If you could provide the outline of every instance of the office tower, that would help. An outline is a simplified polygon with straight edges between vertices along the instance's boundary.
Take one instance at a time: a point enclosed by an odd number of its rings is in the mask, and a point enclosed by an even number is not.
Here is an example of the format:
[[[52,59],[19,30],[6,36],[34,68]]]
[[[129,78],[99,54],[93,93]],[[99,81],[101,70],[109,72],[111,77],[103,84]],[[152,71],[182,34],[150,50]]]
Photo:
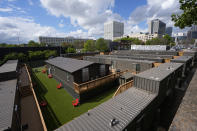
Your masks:
[[[148,26],[149,30],[149,34],[161,34],[161,35],[165,34],[166,26],[166,24],[158,19],[153,19],[155,20],[150,21]]]
[[[121,38],[124,34],[124,23],[119,22],[115,21],[111,21],[104,24],[104,39],[108,40],[112,40],[112,41],[116,39]]]

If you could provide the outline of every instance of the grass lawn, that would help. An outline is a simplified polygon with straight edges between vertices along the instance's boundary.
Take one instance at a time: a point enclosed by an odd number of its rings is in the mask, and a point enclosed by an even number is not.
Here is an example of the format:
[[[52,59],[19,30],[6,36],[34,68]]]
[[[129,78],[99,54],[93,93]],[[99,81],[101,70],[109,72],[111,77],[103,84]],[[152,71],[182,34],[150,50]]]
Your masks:
[[[39,72],[35,72],[33,76],[33,82],[36,82],[37,84],[34,88],[36,93],[39,100],[45,100],[49,103],[48,104],[47,108],[43,107],[42,110],[43,114],[48,130],[52,130],[58,127],[59,126],[64,124],[68,122],[74,118],[84,113],[102,103],[111,98],[114,93],[116,89],[117,88],[112,89],[97,96],[89,100],[77,107],[73,107],[72,102],[73,98],[67,93],[65,89],[57,89],[56,87],[58,83],[55,79],[49,79],[46,74],[41,73],[42,67],[39,68],[35,68],[32,70],[37,69],[38,71]]]

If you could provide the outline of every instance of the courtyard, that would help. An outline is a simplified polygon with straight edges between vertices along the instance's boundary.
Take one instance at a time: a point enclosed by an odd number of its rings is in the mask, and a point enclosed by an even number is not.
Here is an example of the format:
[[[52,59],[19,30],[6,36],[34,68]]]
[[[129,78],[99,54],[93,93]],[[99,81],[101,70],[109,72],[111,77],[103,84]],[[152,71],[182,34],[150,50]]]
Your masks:
[[[81,104],[77,107],[73,107],[72,102],[74,99],[67,92],[64,88],[58,89],[56,87],[59,83],[54,79],[53,78],[49,79],[46,74],[42,73],[42,69],[45,67],[40,67],[38,68],[34,68],[33,71],[33,83],[35,83],[34,89],[35,91],[39,101],[47,101],[48,104],[47,107],[41,107],[42,112],[47,126],[48,130],[53,130],[77,117],[91,109],[106,101],[112,97],[116,90],[116,88],[113,88],[103,93],[98,95],[91,99]]]

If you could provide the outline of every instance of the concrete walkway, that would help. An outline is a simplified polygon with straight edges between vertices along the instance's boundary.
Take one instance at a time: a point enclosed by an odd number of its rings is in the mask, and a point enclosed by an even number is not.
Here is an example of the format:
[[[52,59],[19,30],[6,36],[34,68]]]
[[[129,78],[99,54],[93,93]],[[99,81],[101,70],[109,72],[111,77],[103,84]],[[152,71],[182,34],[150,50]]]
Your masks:
[[[182,103],[181,103],[177,112],[170,127],[169,131],[197,131],[197,71],[195,67],[195,72],[187,90],[185,95],[182,100]]]

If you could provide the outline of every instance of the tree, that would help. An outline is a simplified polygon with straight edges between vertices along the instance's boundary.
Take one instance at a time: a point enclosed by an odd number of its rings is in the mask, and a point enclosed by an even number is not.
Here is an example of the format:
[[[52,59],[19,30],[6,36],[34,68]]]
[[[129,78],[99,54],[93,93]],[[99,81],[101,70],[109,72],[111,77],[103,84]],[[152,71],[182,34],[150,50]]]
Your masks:
[[[101,52],[106,52],[108,50],[108,46],[107,43],[108,45],[107,41],[104,40],[104,38],[99,38],[98,40],[97,38],[96,45],[96,49],[100,51]]]
[[[117,39],[113,42],[120,42],[129,44],[133,45],[131,44],[138,45],[144,45],[145,43],[141,40],[138,39],[138,38],[124,37],[120,39]]]
[[[72,47],[68,47],[66,51],[64,52],[67,53],[76,53],[76,49]]]
[[[191,27],[192,23],[193,24],[197,25],[197,0],[179,0],[180,5],[180,9],[184,11],[183,12],[182,14],[172,14],[172,21],[176,22],[175,23],[175,26],[180,27],[182,29],[188,26]]]
[[[84,45],[84,41],[81,41],[78,40],[74,41],[73,45],[75,49],[82,49]]]
[[[28,43],[28,47],[39,47],[40,46],[39,43],[36,42],[32,40],[31,39]]]
[[[40,43],[40,46],[43,47],[47,46],[47,44],[45,43]]]
[[[85,44],[84,45],[84,51],[86,52],[90,51],[88,52],[92,52],[96,50],[95,44],[94,40],[87,40]]]
[[[66,42],[62,42],[64,43],[61,43],[61,46],[65,48],[72,47],[72,44]]]
[[[164,35],[163,37],[165,45],[170,45],[171,42],[172,44],[173,40],[168,34]]]
[[[165,45],[164,38],[154,38],[150,40],[148,40],[146,41],[146,45]]]

